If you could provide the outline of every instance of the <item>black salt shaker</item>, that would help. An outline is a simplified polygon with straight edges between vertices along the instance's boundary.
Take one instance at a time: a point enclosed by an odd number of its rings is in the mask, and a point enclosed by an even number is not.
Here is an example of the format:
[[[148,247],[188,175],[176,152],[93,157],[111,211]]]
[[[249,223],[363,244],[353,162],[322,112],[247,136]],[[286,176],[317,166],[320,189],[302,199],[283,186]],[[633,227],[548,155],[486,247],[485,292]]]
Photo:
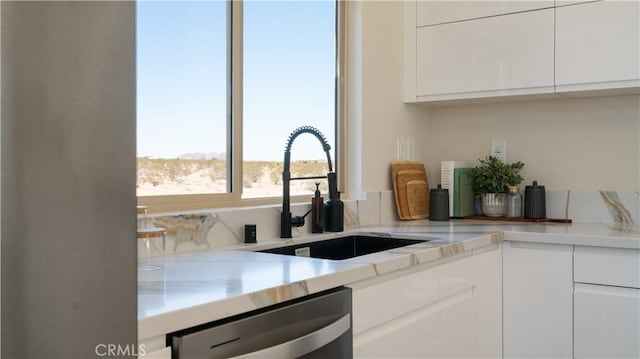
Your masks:
[[[449,214],[449,196],[448,189],[443,189],[439,183],[436,189],[430,189],[429,219],[435,221],[447,221],[450,219]]]
[[[537,219],[542,219],[546,217],[546,210],[545,187],[538,185],[537,181],[534,180],[532,186],[526,186],[525,191],[524,214],[524,218]]]

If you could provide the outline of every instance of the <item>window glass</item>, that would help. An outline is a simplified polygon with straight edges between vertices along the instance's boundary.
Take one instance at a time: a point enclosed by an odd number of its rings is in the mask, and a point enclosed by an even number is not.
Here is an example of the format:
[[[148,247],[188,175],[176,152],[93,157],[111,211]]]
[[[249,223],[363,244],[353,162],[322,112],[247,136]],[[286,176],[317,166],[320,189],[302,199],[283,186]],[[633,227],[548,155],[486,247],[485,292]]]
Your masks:
[[[230,148],[235,148],[234,157],[243,161],[243,198],[280,196],[283,153],[288,136],[296,128],[304,125],[318,127],[332,147],[331,156],[335,163],[336,1],[248,1],[243,3],[243,39],[233,39],[242,43],[243,58],[230,56],[228,48],[231,35],[227,29],[232,16],[228,11],[229,1],[145,1],[137,1],[137,130],[138,196],[152,196],[194,194],[219,194],[229,192],[232,181]],[[315,137],[305,133],[297,139],[292,148],[292,176],[325,176],[328,170],[325,153]],[[229,63],[236,69],[242,68],[243,82],[232,85],[242,93],[242,115],[232,119],[242,124],[243,132],[239,143],[231,143],[231,120],[228,112],[232,99],[228,91]],[[291,194],[312,194],[317,180],[292,181]],[[232,198],[240,198],[240,188],[233,188]],[[326,191],[326,179],[320,187]]]
[[[244,5],[243,78],[243,197],[280,196],[282,192],[281,177],[285,145],[289,135],[295,128],[305,125],[316,127],[325,135],[332,148],[331,155],[334,162],[335,133],[336,5],[334,1],[246,1]],[[292,177],[322,175],[327,175],[326,156],[319,142],[313,135],[303,134],[297,138],[292,148],[292,165]],[[316,180],[291,182],[291,194],[313,194]],[[326,192],[326,181],[322,181],[322,190]]]
[[[137,158],[138,170],[137,193],[142,196],[154,195],[205,193],[227,193],[229,176],[227,147],[227,13],[225,1],[138,1],[136,6],[137,56]]]

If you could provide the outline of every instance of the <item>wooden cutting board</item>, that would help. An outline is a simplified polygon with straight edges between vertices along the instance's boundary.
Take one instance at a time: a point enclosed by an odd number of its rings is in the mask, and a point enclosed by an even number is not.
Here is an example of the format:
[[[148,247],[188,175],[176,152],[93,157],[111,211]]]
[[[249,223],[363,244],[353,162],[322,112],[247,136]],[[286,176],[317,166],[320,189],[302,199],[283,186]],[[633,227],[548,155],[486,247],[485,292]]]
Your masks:
[[[391,163],[391,173],[397,212],[398,216],[401,220],[411,220],[428,218],[429,214],[429,188],[425,169],[423,163],[412,161],[395,161]]]

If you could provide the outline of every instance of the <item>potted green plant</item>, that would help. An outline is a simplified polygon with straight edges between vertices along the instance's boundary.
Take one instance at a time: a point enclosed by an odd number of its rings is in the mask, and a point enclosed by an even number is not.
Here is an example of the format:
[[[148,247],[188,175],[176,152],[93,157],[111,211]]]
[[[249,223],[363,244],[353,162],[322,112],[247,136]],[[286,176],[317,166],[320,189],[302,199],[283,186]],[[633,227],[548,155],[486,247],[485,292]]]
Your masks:
[[[472,169],[473,183],[473,190],[476,196],[482,197],[482,212],[488,216],[499,217],[504,215],[506,203],[505,199],[508,186],[514,186],[519,184],[524,180],[520,173],[525,164],[519,161],[514,163],[508,164],[493,156],[489,156],[484,159],[479,159],[480,165]]]

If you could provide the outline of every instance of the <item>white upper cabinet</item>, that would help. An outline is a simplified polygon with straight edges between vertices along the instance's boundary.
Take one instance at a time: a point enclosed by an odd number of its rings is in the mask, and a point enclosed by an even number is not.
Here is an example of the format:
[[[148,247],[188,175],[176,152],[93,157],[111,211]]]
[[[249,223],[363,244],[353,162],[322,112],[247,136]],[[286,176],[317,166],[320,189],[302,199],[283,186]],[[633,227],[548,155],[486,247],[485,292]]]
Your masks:
[[[525,1],[513,0],[491,1],[417,1],[417,27],[444,23],[512,13],[545,8],[549,8],[554,6],[554,0]]]
[[[603,1],[601,0],[556,0],[555,2],[555,6],[558,7],[564,6],[577,4],[582,3],[590,2]]]
[[[555,57],[556,61],[555,74],[556,90],[559,92],[636,87],[640,86],[640,1],[601,1],[561,7],[556,8],[556,42]]]
[[[531,95],[535,98],[577,96],[596,94],[640,93],[640,0],[607,0],[591,1],[565,0],[545,1],[407,1],[405,11],[405,102],[434,102],[456,100],[466,101],[490,97],[501,97],[517,95]]]
[[[416,39],[416,95],[418,101],[441,100],[553,92],[554,44],[554,8],[532,11],[417,28]]]

